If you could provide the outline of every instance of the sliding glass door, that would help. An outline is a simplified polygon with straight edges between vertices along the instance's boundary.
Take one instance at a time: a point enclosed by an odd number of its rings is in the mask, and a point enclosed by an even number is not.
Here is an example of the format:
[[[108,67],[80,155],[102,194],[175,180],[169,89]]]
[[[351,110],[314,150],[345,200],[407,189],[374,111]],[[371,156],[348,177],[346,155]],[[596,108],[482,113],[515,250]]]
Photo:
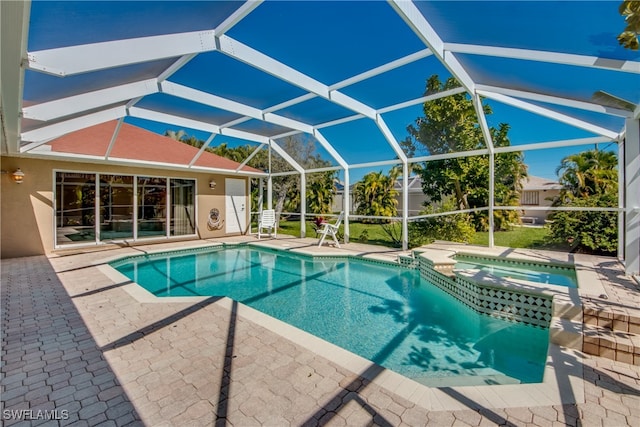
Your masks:
[[[133,214],[134,210],[133,187],[133,176],[111,175],[100,175],[100,203],[99,207],[100,217],[100,241],[106,241],[130,239],[134,237],[134,221]]]
[[[137,177],[137,191],[138,213],[137,218],[138,230],[138,238],[153,236],[167,236],[167,178],[141,177]]]
[[[195,192],[193,181],[181,179],[171,179],[171,220],[170,235],[175,236],[189,235],[195,233],[195,208],[194,206]]]
[[[196,230],[195,223],[195,180],[163,177],[67,172],[56,172],[55,198],[56,202],[56,246],[84,243],[94,243],[152,238],[195,235]]]
[[[96,241],[95,224],[95,192],[96,174],[86,173],[57,173],[56,178],[56,240],[58,245],[88,242]]]

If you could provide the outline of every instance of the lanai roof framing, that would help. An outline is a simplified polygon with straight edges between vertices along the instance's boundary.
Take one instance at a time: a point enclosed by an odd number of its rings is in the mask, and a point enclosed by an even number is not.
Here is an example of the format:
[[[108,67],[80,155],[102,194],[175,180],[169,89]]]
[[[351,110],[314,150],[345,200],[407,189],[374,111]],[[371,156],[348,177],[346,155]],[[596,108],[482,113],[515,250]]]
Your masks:
[[[482,58],[613,72],[624,82],[638,82],[640,63],[635,56],[602,50],[602,55],[585,54],[584,49],[571,49],[567,46],[543,49],[544,41],[525,47],[516,33],[512,46],[491,41],[491,35],[480,35],[478,44],[468,35],[447,20],[454,8],[442,3],[389,0],[389,26],[403,24],[406,32],[414,37],[411,50],[404,49],[395,57],[377,61],[376,65],[333,81],[310,75],[309,69],[276,57],[233,34],[235,28],[266,7],[274,7],[272,2],[252,1],[199,5],[212,14],[211,24],[174,32],[155,29],[139,36],[118,37],[117,32],[103,40],[79,39],[78,44],[67,42],[30,50],[30,33],[38,29],[29,27],[31,2],[2,2],[3,78],[3,151],[13,155],[42,155],[37,148],[63,134],[114,119],[137,118],[203,131],[209,134],[205,146],[210,146],[216,135],[226,135],[260,144],[246,162],[265,146],[279,153],[305,181],[306,171],[276,143],[279,138],[300,133],[311,135],[345,174],[345,188],[349,188],[349,169],[393,163],[403,166],[403,189],[408,183],[408,164],[463,155],[493,155],[513,149],[493,147],[487,122],[482,111],[482,99],[489,99],[579,128],[597,136],[591,138],[563,139],[521,145],[512,150],[551,148],[606,141],[621,142],[626,135],[628,143],[638,145],[637,132],[626,132],[629,122],[637,125],[640,114],[638,89],[631,89],[633,109],[599,102],[548,86],[519,84],[505,80],[505,84],[486,77],[490,71],[479,70]],[[383,115],[459,92],[467,92],[473,100],[486,143],[486,150],[407,158]],[[261,105],[205,87],[203,83],[190,85],[177,75],[196,64],[200,57],[209,58],[216,53],[277,80],[292,95],[261,100]],[[462,86],[436,94],[386,103],[372,102],[354,94],[357,85],[434,57]],[[363,119],[373,123],[391,149],[389,158],[355,163],[348,160],[324,129]],[[112,70],[122,71],[124,77],[86,91],[70,90],[36,102],[24,97],[25,73],[40,73],[63,78],[85,75],[101,76]],[[227,119],[214,120],[150,107],[143,101],[162,95],[195,103],[226,114]],[[325,120],[301,119],[287,113],[288,109],[299,107],[318,99],[340,108],[341,112]],[[623,123],[616,129],[578,116],[580,111],[623,119]],[[132,71],[127,79],[126,72],[144,63],[156,72],[150,77],[138,78]],[[404,190],[403,205],[403,242],[407,245],[407,194]],[[260,132],[244,126],[256,121],[272,127]],[[499,6],[486,1],[487,15],[498,15]],[[483,1],[461,6],[481,11]],[[395,34],[379,29],[381,37],[392,38]],[[351,7],[371,7],[370,3],[356,2]],[[201,151],[184,168],[192,168]],[[621,193],[619,210],[626,206]],[[344,222],[348,239],[348,213]],[[345,7],[329,3],[324,7]],[[471,17],[455,15],[462,21]],[[489,187],[494,188],[492,172]]]

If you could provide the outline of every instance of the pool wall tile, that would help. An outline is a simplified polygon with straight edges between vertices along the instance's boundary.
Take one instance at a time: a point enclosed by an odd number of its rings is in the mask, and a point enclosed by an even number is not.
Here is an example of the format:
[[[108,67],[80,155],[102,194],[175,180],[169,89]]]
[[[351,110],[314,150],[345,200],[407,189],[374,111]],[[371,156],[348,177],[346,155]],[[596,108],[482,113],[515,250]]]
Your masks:
[[[427,251],[419,254],[418,259],[420,273],[423,278],[437,286],[477,312],[506,320],[524,323],[545,328],[549,327],[553,316],[552,295],[533,289],[519,289],[515,286],[509,286],[510,282],[477,270],[453,271],[455,261],[448,257],[444,257],[440,254],[436,255],[441,259],[434,260]],[[455,273],[453,277],[446,273],[451,272]]]
[[[406,268],[414,269],[418,269],[419,265],[418,259],[412,256],[408,255],[399,255],[398,258],[399,265]]]

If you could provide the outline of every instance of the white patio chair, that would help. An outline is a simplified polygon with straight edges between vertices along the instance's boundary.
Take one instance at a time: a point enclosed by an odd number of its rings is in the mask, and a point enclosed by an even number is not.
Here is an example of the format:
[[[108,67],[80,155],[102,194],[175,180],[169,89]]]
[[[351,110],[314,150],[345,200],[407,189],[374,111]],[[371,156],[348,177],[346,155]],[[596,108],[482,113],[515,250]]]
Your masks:
[[[268,230],[268,234],[271,237],[277,237],[277,229],[275,211],[274,209],[269,209],[261,211],[258,227],[258,239],[267,234],[267,233],[262,233],[262,230]],[[273,231],[273,236],[271,235]]]
[[[339,214],[339,215],[335,223],[331,224],[332,223],[323,222],[319,225],[323,226],[317,230],[317,234],[322,234],[318,244],[319,248],[322,245],[327,235],[330,235],[339,249],[340,245],[336,233],[339,229],[339,227],[343,219],[344,215],[344,211]]]

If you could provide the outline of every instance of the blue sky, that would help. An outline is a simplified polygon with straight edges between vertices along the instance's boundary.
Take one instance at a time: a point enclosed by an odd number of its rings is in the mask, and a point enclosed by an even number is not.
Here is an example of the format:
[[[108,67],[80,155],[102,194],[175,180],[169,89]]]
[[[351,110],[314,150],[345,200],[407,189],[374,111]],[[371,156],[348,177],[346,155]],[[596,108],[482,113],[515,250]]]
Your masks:
[[[325,85],[330,85],[425,48],[424,44],[409,28],[387,2],[267,1],[259,6],[229,31],[228,36],[295,68]],[[625,25],[617,10],[619,1],[507,1],[438,1],[416,3],[445,42],[555,51],[618,60],[640,60],[640,53],[619,48],[615,38]],[[213,28],[239,6],[239,2],[118,2],[51,2],[33,1],[32,6],[29,45],[29,51],[86,43]],[[640,102],[640,83],[637,74],[464,54],[458,54],[459,60],[476,83],[550,94],[588,102],[596,91],[602,90],[635,103]],[[170,77],[170,81],[263,109],[303,94],[304,90],[218,52],[210,52],[199,55]],[[451,75],[435,56],[431,56],[342,89],[343,93],[378,109],[422,96],[426,79],[434,73],[445,79]],[[25,101],[40,102],[54,96],[66,96],[132,81],[166,68],[165,61],[143,64],[59,78],[27,70],[25,80]],[[591,133],[489,100],[494,113],[488,117],[489,124],[508,123],[511,127],[510,138],[513,145],[597,136]],[[373,121],[365,119],[321,129],[323,133],[349,163],[394,159],[393,151]],[[227,123],[238,116],[160,93],[142,99],[136,106],[197,117],[215,124]],[[315,125],[353,114],[326,100],[317,98],[275,112],[281,115]],[[561,149],[528,151],[525,155],[530,174],[552,179],[562,157],[591,147],[572,147]],[[395,138],[400,141],[406,137],[406,127],[422,114],[420,105],[382,114]],[[625,125],[621,118],[551,107],[617,132]],[[126,121],[161,134],[175,126],[127,117]],[[246,142],[225,136],[216,136],[213,146],[225,142],[233,146]],[[385,170],[389,167],[351,170],[351,180],[355,181],[371,170]],[[209,134],[186,128],[187,133],[204,140]]]

